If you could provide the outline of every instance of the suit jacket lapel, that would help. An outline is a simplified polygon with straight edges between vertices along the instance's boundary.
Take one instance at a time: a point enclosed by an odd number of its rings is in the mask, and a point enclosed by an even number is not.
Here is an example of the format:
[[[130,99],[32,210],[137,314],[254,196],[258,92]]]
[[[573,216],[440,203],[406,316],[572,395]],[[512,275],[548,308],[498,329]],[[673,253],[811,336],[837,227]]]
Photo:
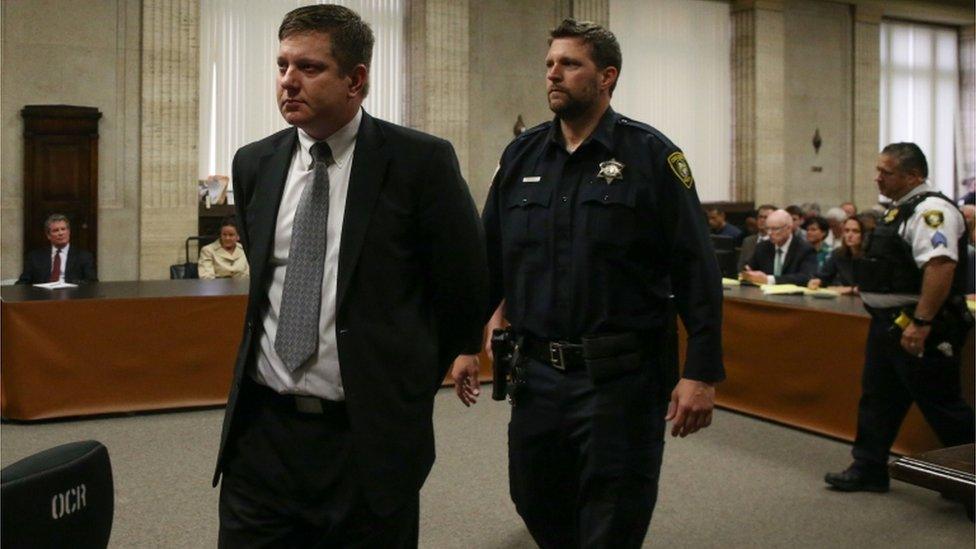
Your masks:
[[[72,252],[71,248],[69,248],[64,261],[63,269],[63,273],[66,280],[69,278],[69,274],[74,275],[74,264],[77,258],[77,254]]]
[[[798,237],[794,236],[787,249],[783,262],[783,272],[785,273],[790,266],[795,262],[798,252],[799,242],[797,239]]]
[[[259,162],[258,172],[254,180],[255,189],[247,207],[255,210],[253,216],[249,216],[248,232],[251,238],[249,259],[252,279],[262,281],[273,242],[278,212],[284,187],[297,139],[297,130],[293,129],[276,146],[264,154]]]
[[[364,112],[357,136],[348,189],[340,246],[337,282],[336,311],[340,310],[358,260],[375,203],[383,186],[386,168],[390,158],[380,127],[373,118]]]

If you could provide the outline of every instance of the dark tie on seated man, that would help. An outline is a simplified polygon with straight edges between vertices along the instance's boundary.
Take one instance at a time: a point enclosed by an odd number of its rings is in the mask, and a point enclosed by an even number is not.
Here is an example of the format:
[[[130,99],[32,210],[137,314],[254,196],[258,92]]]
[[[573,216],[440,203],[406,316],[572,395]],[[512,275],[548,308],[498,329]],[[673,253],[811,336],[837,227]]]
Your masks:
[[[766,229],[770,239],[757,244],[753,255],[740,274],[741,279],[757,284],[789,284],[806,285],[817,272],[817,259],[816,252],[811,245],[802,239],[795,236],[792,217],[786,210],[777,210],[768,215],[766,222]]]
[[[354,11],[336,5],[313,5],[288,12],[279,28],[276,92],[282,116],[291,127],[237,150],[232,169],[239,233],[250,264],[250,290],[245,326],[226,410],[214,483],[222,476],[219,501],[219,547],[417,547],[420,491],[434,460],[433,399],[454,358],[479,352],[487,294],[486,255],[477,211],[460,171],[454,150],[447,141],[370,117],[361,107],[367,91],[373,32]]]
[[[94,257],[90,252],[70,244],[70,221],[62,214],[55,213],[48,216],[45,221],[45,234],[51,246],[33,250],[25,256],[24,268],[16,284],[36,284],[52,282],[73,283],[97,281]]]

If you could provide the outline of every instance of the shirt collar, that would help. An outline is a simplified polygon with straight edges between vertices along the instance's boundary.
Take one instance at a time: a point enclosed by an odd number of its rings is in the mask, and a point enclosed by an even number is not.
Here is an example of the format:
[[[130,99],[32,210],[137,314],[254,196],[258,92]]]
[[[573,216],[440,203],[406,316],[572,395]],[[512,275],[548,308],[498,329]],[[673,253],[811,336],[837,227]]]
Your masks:
[[[592,141],[599,143],[608,151],[613,151],[614,141],[613,137],[614,133],[614,129],[619,116],[609,105],[594,130],[581,144],[577,150],[582,148]],[[553,120],[548,133],[548,142],[553,145],[565,151],[565,146],[561,131],[560,119],[557,115]]]
[[[70,245],[70,243],[68,243],[62,248],[61,249],[65,254],[66,255],[69,249]],[[56,253],[57,249],[57,247],[53,245],[51,245],[51,249],[50,247],[52,258],[55,253]]]
[[[782,249],[785,255],[786,251],[787,252],[793,238],[793,234],[791,232],[791,234],[786,241],[782,246],[777,246],[774,248],[778,249]]]
[[[362,117],[363,111],[361,107],[351,121],[325,139],[332,152],[335,163],[339,168],[343,168],[350,159]],[[313,138],[303,130],[298,128],[301,161],[303,165],[311,167],[312,160],[310,149],[318,140]]]
[[[919,194],[933,190],[928,183],[922,183],[912,189],[901,198],[891,204],[894,206],[900,206],[908,201],[913,197]]]

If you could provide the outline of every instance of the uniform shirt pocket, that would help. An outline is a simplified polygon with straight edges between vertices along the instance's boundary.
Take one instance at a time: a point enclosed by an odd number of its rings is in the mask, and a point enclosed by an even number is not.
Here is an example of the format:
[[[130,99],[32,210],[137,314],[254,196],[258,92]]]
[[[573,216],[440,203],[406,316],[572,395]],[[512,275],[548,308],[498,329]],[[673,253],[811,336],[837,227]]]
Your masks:
[[[505,202],[506,212],[502,233],[507,241],[511,244],[522,247],[539,245],[546,240],[549,215],[549,209],[553,190],[552,185],[536,183],[518,185],[510,192]]]
[[[633,183],[618,181],[608,185],[601,180],[595,180],[580,186],[579,201],[583,222],[582,228],[586,237],[596,244],[615,246],[629,246],[635,238],[637,229],[636,188]]]

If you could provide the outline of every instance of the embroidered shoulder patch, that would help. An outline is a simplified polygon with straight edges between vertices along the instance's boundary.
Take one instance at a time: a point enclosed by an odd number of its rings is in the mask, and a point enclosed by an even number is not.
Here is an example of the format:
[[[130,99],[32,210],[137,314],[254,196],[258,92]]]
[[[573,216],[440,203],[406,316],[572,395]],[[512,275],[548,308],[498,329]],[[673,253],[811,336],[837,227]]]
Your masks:
[[[936,210],[929,210],[923,213],[923,217],[926,224],[930,227],[934,229],[938,228],[942,225],[944,221],[944,216],[942,211]]]
[[[678,151],[670,154],[667,160],[670,167],[676,176],[688,189],[692,188],[694,181],[689,165],[682,152]]]

